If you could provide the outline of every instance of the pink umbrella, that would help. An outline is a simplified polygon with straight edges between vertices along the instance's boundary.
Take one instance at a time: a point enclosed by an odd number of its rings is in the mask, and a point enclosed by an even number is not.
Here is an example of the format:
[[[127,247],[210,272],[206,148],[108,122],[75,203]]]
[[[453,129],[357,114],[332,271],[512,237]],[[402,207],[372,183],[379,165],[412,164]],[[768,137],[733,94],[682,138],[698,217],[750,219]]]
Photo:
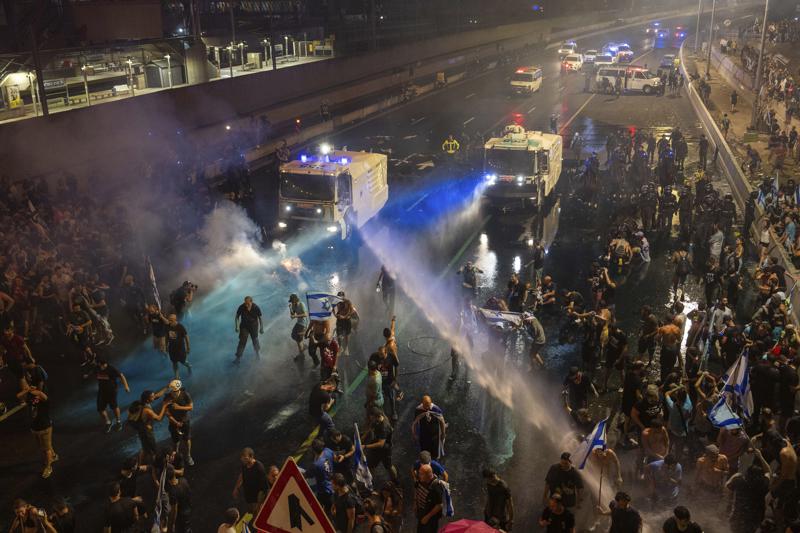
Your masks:
[[[498,530],[481,521],[469,520],[463,519],[448,524],[439,530],[439,533],[497,533]]]

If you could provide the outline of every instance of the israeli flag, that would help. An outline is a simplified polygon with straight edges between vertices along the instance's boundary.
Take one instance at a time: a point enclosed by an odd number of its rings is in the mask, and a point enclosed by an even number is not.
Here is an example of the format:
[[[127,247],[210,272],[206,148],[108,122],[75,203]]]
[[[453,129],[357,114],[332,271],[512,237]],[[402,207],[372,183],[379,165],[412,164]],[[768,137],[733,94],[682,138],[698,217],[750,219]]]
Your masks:
[[[709,412],[709,419],[715,427],[724,427],[730,429],[743,426],[743,419],[749,419],[754,409],[752,395],[750,387],[748,366],[747,351],[745,350],[723,377],[724,385],[719,399]]]
[[[773,201],[777,195],[779,190],[779,177],[777,173],[771,185],[771,189],[765,193],[764,189],[761,187],[759,187],[759,193],[757,199],[758,204],[765,206],[768,204],[767,199]]]
[[[333,310],[334,306],[343,300],[341,297],[325,293],[306,293],[307,302],[309,317],[313,320],[326,320],[333,317]]]
[[[492,326],[499,325],[504,327],[507,325],[511,325],[517,327],[521,326],[523,318],[521,313],[510,312],[506,311],[498,311],[480,308],[479,311],[489,325]]]
[[[362,448],[360,437],[360,435],[357,424],[354,424],[355,429],[354,438],[354,444],[355,448],[354,455],[354,471],[355,479],[363,484],[367,489],[372,490],[373,486],[372,476],[368,466],[367,460]]]
[[[594,429],[586,437],[581,443],[573,456],[580,461],[578,468],[582,470],[585,468],[587,461],[593,450],[597,449],[601,449],[605,450],[607,445],[607,429],[608,417],[598,422]]]

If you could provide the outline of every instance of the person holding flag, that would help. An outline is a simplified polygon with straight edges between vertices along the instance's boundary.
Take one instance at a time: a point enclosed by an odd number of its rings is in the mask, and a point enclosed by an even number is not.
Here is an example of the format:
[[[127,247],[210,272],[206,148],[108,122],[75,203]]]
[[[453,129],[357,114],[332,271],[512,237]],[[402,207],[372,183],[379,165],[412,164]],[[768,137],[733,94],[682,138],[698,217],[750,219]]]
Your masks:
[[[317,352],[318,348],[327,344],[328,339],[332,336],[330,321],[334,316],[334,309],[335,305],[344,300],[340,297],[335,295],[324,293],[306,293],[308,308],[308,312],[311,322],[305,334],[305,338],[309,339],[308,352],[315,366],[319,366],[320,362]]]
[[[357,424],[354,424],[354,436],[353,441],[354,445],[353,458],[353,472],[356,482],[360,483],[367,489],[371,491],[373,490],[373,482],[372,475],[369,469],[366,456],[362,447],[359,429]]]

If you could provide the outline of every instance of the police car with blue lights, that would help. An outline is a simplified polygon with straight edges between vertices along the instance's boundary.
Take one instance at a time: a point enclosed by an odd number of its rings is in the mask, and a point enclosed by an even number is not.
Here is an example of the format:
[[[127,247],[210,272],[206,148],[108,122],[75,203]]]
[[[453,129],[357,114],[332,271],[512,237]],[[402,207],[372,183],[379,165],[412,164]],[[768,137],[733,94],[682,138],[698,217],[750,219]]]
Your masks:
[[[562,139],[560,135],[526,130],[521,126],[513,124],[505,127],[502,137],[490,138],[484,146],[484,187],[483,195],[491,206],[507,210],[517,208],[537,208],[543,205],[545,200],[555,187],[560,177],[562,165]]]
[[[283,163],[279,170],[279,208],[278,233],[282,234],[301,227],[321,227],[332,236],[338,236],[342,239],[348,238],[356,228],[360,228],[380,211],[387,202],[389,192],[387,170],[387,155],[366,152],[333,150],[328,145],[322,145],[318,155],[303,154],[296,160]]]
[[[634,53],[630,46],[626,43],[612,43],[614,42],[605,44],[602,50],[604,54],[611,55],[618,63],[633,61]]]

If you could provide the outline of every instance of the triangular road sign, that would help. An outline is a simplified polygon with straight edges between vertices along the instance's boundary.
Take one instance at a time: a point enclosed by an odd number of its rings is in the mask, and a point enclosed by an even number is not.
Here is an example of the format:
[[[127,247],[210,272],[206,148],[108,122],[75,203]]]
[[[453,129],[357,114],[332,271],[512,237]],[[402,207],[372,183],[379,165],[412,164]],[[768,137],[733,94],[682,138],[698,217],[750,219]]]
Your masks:
[[[311,490],[307,482],[293,459],[289,457],[284,464],[275,483],[271,488],[267,497],[253,522],[253,526],[259,531],[271,533],[336,533],[322,507]]]

